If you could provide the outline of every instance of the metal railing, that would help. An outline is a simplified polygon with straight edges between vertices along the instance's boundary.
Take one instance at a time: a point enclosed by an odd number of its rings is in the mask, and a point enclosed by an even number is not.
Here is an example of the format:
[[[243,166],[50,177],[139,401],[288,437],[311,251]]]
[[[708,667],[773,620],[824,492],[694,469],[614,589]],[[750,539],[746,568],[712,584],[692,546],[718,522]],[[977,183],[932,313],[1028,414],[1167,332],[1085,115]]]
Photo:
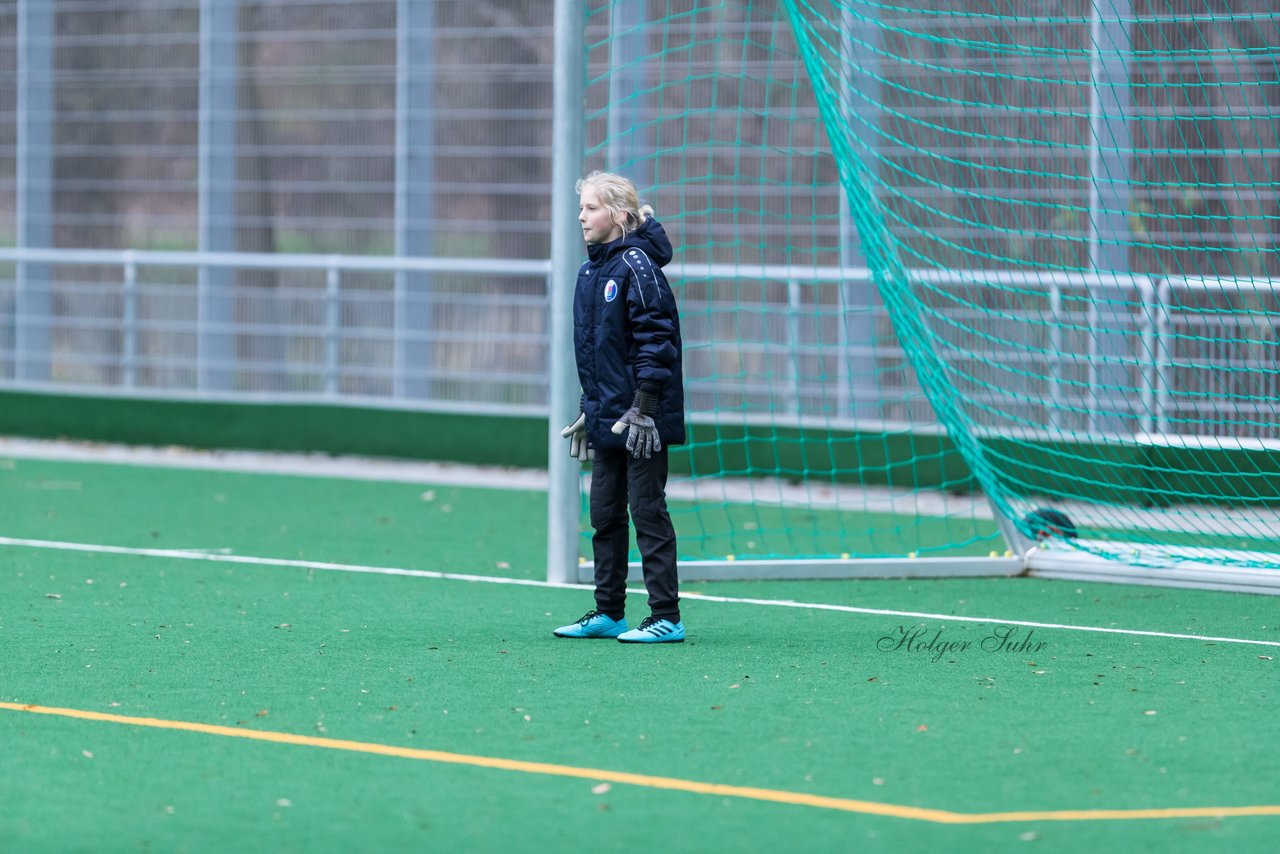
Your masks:
[[[548,261],[273,254],[34,249],[0,249],[0,386],[187,397],[311,399],[398,407],[539,414],[548,408],[549,265]],[[911,296],[934,339],[931,345],[971,418],[979,427],[1097,433],[1247,436],[1280,439],[1280,376],[1277,372],[1280,283],[1264,280],[955,271],[912,272]],[[667,270],[681,294],[687,392],[691,414],[776,422],[921,427],[937,424],[865,268],[676,263]],[[730,299],[744,283],[765,283],[754,301]]]
[[[408,406],[440,404],[455,409],[490,405],[536,411],[545,400],[545,331],[547,262],[286,254],[0,249],[0,264],[13,264],[13,278],[0,281],[0,381],[25,386],[87,386],[105,390],[179,396],[269,395],[380,402]]]

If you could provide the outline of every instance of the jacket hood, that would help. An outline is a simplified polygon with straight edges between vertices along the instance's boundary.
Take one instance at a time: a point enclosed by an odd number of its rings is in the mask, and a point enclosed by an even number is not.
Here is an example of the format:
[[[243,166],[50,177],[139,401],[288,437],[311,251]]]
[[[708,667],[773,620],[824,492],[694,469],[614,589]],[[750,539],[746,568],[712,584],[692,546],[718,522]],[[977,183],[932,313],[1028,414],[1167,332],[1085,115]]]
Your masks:
[[[633,247],[641,249],[660,267],[666,266],[673,259],[673,249],[662,225],[655,218],[647,217],[639,228],[609,243],[588,245],[588,256],[592,262],[600,262],[623,249]]]

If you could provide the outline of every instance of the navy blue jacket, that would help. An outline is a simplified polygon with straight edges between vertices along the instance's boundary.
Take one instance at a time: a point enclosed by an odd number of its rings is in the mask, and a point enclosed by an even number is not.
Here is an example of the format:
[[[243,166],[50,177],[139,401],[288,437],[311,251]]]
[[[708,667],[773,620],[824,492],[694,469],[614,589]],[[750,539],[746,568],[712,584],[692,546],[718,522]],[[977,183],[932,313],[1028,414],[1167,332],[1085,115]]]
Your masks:
[[[663,446],[682,444],[686,441],[682,365],[682,344],[676,300],[662,269],[673,257],[672,247],[660,223],[650,217],[637,229],[608,244],[588,244],[588,261],[579,269],[574,299],[574,332],[576,361],[583,395],[582,404],[590,444],[597,449],[625,448],[626,434],[612,435],[611,427],[631,405],[638,387],[658,396],[658,412],[654,417]]]

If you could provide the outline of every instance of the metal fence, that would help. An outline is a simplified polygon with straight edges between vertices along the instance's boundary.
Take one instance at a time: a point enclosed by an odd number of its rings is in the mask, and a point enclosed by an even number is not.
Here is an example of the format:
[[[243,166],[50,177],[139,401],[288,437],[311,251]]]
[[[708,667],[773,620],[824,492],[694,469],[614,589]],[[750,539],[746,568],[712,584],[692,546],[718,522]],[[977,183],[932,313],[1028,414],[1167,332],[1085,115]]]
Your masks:
[[[542,414],[548,402],[549,263],[539,260],[403,259],[356,256],[0,249],[0,317],[0,387],[81,390],[194,398],[315,400],[451,410]],[[937,338],[935,347],[977,427],[993,430],[1280,438],[1280,292],[1271,280],[1163,279],[931,271],[917,275],[918,306]],[[871,294],[865,269],[687,264],[668,268],[681,300],[689,410],[694,416],[896,429],[932,426],[936,421],[881,304],[855,298]],[[1110,335],[1125,341],[1122,356],[1098,347]],[[740,300],[721,299],[732,286]]]
[[[0,379],[21,386],[76,387],[183,396],[267,394],[279,398],[305,397],[453,406],[492,404],[514,411],[543,406],[546,399],[546,262],[335,256],[74,250],[0,250],[13,275],[0,280]]]

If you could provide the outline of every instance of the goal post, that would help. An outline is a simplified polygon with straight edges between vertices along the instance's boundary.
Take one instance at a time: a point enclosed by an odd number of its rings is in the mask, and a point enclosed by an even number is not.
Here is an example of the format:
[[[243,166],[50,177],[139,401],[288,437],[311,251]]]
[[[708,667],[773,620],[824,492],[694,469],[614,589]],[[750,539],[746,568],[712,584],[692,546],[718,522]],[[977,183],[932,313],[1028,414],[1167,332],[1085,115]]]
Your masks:
[[[574,186],[583,164],[584,124],[582,110],[585,78],[584,19],[581,0],[555,0],[554,88],[552,162],[552,262],[548,290],[549,370],[547,580],[556,583],[577,582],[579,559],[579,501],[576,462],[567,454],[560,436],[560,427],[573,421],[577,382],[572,345],[572,293],[581,250],[579,229],[574,228],[578,209]]]
[[[1267,590],[1280,560],[1280,222],[1274,214],[1280,145],[1274,65],[1280,52],[1280,14],[1234,14],[1225,8],[1183,12],[1138,0],[958,2],[923,9],[857,0],[593,1],[568,56],[582,58],[581,113],[557,118],[581,123],[584,168],[606,168],[630,176],[674,238],[677,255],[668,271],[682,312],[690,443],[673,450],[669,496],[684,578],[833,577],[1033,574]],[[581,487],[551,501],[549,526],[577,533],[574,547],[549,556],[549,578],[586,578],[585,504]],[[551,477],[578,478],[559,440],[553,405]],[[567,312],[571,276],[552,287],[551,312]],[[563,237],[576,221],[552,223]]]

